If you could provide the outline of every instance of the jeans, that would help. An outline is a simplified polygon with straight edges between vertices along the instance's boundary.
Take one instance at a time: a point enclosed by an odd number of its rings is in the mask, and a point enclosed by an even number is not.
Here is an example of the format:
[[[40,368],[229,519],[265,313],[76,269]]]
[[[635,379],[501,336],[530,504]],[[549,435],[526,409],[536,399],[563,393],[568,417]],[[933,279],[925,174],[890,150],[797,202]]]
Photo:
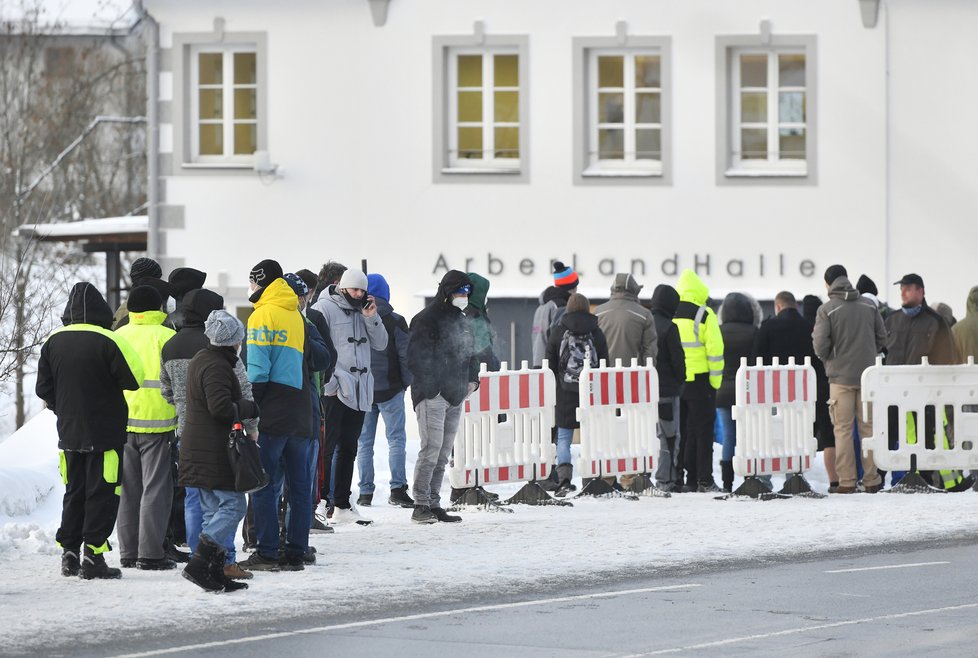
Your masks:
[[[736,443],[736,424],[732,417],[731,408],[717,408],[717,417],[722,429],[722,461],[732,462],[735,453]],[[759,479],[772,488],[772,475],[758,475]]]
[[[404,392],[400,391],[388,401],[374,403],[370,411],[366,412],[361,433],[359,437],[357,460],[359,475],[359,494],[371,494],[375,491],[374,474],[374,444],[378,417],[383,416],[389,450],[388,461],[391,475],[390,482],[391,490],[407,485],[405,464],[406,458],[405,409]]]
[[[557,459],[557,465],[567,464],[571,464],[571,446],[573,438],[574,429],[557,427],[557,445],[556,449]]]
[[[202,517],[202,524],[200,535],[206,535],[223,547],[232,542],[238,526],[246,513],[247,503],[245,494],[232,491],[199,488],[198,492]]]
[[[276,436],[259,433],[259,448],[262,464],[273,483],[280,479],[280,472],[283,468],[288,488],[288,501],[292,511],[287,526],[286,553],[287,557],[302,557],[308,549],[308,540],[312,514],[311,503],[312,485],[310,477],[312,470],[309,463],[313,461],[314,440],[306,437]],[[279,490],[271,484],[252,494],[252,504],[259,553],[268,558],[279,558],[279,521],[278,508]]]
[[[421,447],[415,468],[413,491],[416,505],[440,506],[440,494],[446,465],[452,452],[461,415],[461,405],[453,406],[439,394],[436,398],[422,400],[415,409],[418,418]]]
[[[192,553],[196,551],[202,527],[203,519],[200,496],[200,489],[193,487],[187,487],[184,502],[184,516],[186,527],[187,543]],[[236,552],[233,533],[223,545],[226,550],[226,564],[234,564],[236,560]]]

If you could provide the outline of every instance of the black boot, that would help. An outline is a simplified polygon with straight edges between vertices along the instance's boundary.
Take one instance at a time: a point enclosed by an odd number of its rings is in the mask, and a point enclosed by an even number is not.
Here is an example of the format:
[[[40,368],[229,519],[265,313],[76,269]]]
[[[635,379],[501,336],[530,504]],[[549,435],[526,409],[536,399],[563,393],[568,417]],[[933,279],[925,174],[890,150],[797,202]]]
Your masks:
[[[201,542],[207,541],[212,544],[212,557],[210,563],[210,575],[213,581],[223,586],[223,592],[231,592],[249,588],[246,583],[235,581],[224,574],[224,567],[226,560],[226,550],[221,546],[212,541],[207,535],[201,535]]]
[[[122,574],[120,569],[108,567],[101,552],[97,554],[86,544],[84,548],[84,557],[81,564],[79,574],[82,579],[116,579],[121,578]]]
[[[734,469],[731,461],[725,461],[721,460],[720,462],[723,487],[723,491],[726,493],[731,493],[734,479]]]
[[[457,515],[452,515],[442,508],[438,507],[431,507],[430,510],[432,514],[436,517],[437,521],[451,523],[462,521],[462,517]]]
[[[414,508],[414,501],[408,493],[408,485],[402,485],[401,487],[393,488],[392,487],[388,502],[391,505],[398,506],[404,508]],[[455,489],[453,489],[453,503],[455,499],[454,496]]]
[[[80,563],[78,555],[78,550],[77,548],[73,550],[64,549],[61,564],[61,574],[67,577],[78,576],[80,571]]]
[[[554,493],[554,497],[564,497],[570,493],[576,491],[576,487],[572,484],[573,472],[573,464],[560,464],[555,468],[560,482],[558,487]]]
[[[205,540],[206,535],[202,535],[201,540],[187,565],[182,572],[183,577],[209,592],[224,592],[224,584],[214,578],[212,563],[215,559],[215,554],[219,551],[223,552],[222,548],[209,539]]]

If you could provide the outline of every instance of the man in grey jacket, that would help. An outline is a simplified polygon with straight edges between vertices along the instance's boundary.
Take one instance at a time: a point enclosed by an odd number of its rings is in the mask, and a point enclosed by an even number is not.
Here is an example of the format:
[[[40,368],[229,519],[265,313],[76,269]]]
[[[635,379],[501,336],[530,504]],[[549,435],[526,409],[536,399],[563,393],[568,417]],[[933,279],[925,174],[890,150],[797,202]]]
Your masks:
[[[830,486],[829,492],[842,494],[855,493],[857,483],[854,446],[852,435],[854,422],[858,422],[860,438],[869,438],[872,432],[872,415],[864,416],[861,395],[861,377],[864,370],[874,364],[876,357],[885,345],[886,333],[880,313],[870,301],[862,297],[849,281],[846,270],[842,265],[832,265],[826,270],[824,279],[830,300],[818,308],[813,334],[813,345],[815,353],[824,363],[830,387],[829,408],[834,428],[836,459],[839,482],[838,486]],[[881,489],[881,478],[876,468],[871,452],[862,451],[864,491],[874,494]]]
[[[618,273],[611,287],[611,296],[609,301],[595,308],[595,314],[598,318],[599,326],[607,339],[611,365],[619,358],[625,366],[631,365],[631,359],[637,358],[639,365],[645,365],[647,358],[656,359],[658,348],[655,324],[651,311],[640,304],[638,300],[638,294],[642,288],[630,273]]]
[[[326,397],[326,454],[331,454],[336,447],[333,520],[338,523],[353,522],[364,525],[372,522],[361,515],[351,500],[351,486],[358,445],[365,414],[373,405],[374,383],[371,371],[371,350],[383,351],[387,348],[388,334],[377,311],[373,297],[367,294],[368,283],[366,275],[358,269],[348,269],[343,274],[338,284],[329,286],[313,307],[325,317],[337,355],[335,372],[323,391]]]

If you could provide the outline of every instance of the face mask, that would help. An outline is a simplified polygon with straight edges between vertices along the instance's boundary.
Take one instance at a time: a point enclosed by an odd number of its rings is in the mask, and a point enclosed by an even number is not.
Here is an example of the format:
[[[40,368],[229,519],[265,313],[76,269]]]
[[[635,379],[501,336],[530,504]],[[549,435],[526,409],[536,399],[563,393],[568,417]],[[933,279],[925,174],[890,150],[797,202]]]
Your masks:
[[[468,305],[468,297],[455,297],[452,301],[453,306],[463,311]]]
[[[359,299],[353,297],[347,292],[342,292],[343,295],[350,305],[355,309],[363,309],[367,302],[368,302],[366,294]]]

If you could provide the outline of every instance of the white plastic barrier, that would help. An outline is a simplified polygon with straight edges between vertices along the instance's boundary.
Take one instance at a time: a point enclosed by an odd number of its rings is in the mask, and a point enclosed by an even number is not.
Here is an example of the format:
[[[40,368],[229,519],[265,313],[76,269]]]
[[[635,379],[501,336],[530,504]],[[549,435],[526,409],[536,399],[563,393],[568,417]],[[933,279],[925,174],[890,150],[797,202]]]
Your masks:
[[[622,366],[620,358],[613,367],[608,367],[602,359],[598,368],[591,368],[587,359],[580,377],[578,418],[581,428],[579,471],[584,478],[653,472],[654,456],[658,454],[659,444],[656,432],[659,392],[657,373],[650,359],[641,367],[635,358],[630,366]]]
[[[815,371],[807,357],[804,365],[796,365],[792,357],[787,365],[781,365],[776,358],[772,366],[764,366],[759,358],[756,366],[749,366],[745,357],[736,373],[736,402],[731,415],[736,421],[736,447],[733,462],[735,473],[741,476],[754,476],[787,473],[800,473],[810,468],[817,451],[817,443],[813,429],[817,397]]]
[[[911,456],[916,455],[916,467],[921,470],[978,469],[978,368],[970,357],[967,365],[930,365],[925,358],[922,365],[882,366],[882,358],[862,373],[861,391],[865,414],[872,404],[873,436],[862,440],[863,450],[872,450],[875,464],[884,470],[908,470],[911,466]],[[925,416],[932,418],[936,435],[932,448],[928,448],[925,439]],[[909,443],[907,414],[915,413],[916,439]],[[896,449],[889,449],[890,429],[898,429]],[[895,428],[889,427],[890,407],[897,407]],[[953,429],[945,446],[945,422]],[[933,408],[928,414],[927,407]]]
[[[531,369],[524,360],[519,370],[508,370],[504,361],[499,372],[488,372],[484,363],[479,374],[480,386],[464,403],[459,432],[456,436],[453,458],[447,470],[452,487],[461,488],[548,478],[556,453],[550,436],[554,425],[555,383],[553,374],[544,361],[542,369]]]

